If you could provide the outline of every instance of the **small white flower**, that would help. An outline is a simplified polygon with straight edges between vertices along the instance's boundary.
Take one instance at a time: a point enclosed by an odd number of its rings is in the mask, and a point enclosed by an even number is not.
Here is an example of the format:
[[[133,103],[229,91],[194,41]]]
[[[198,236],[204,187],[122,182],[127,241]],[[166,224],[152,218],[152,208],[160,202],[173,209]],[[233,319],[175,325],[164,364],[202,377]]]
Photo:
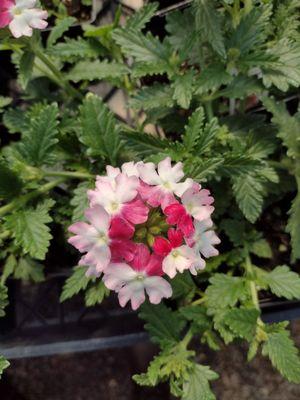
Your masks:
[[[130,299],[132,308],[135,311],[145,300],[145,290],[148,295],[151,303],[156,304],[160,303],[161,299],[170,297],[172,294],[172,289],[170,285],[166,280],[159,276],[148,276],[145,271],[137,271],[125,263],[111,263],[104,274],[103,279],[105,285],[108,289],[116,291],[118,294],[119,301],[121,306],[124,307]]]
[[[196,261],[196,257],[195,253],[192,248],[186,245],[184,245],[177,247],[173,248],[170,252],[164,259],[162,265],[163,272],[167,274],[170,278],[174,278],[177,273],[177,271],[181,273],[185,270],[190,269],[195,262]]]

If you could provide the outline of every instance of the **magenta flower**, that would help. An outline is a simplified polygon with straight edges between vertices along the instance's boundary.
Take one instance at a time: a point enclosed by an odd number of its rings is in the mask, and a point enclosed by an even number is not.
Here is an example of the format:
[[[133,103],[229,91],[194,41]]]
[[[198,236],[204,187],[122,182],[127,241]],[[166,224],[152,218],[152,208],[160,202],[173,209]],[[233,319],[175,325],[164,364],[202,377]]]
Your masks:
[[[137,309],[145,300],[147,295],[151,303],[156,304],[172,295],[172,289],[168,279],[187,270],[194,274],[205,267],[205,258],[219,254],[214,246],[221,242],[212,229],[211,215],[214,208],[210,205],[214,202],[208,190],[202,189],[200,185],[189,178],[182,182],[183,174],[181,162],[172,166],[169,156],[156,167],[153,163],[129,162],[118,168],[107,166],[106,175],[97,177],[95,189],[87,192],[91,207],[85,213],[88,222],[77,222],[68,229],[75,234],[68,241],[84,254],[78,264],[88,266],[88,274],[101,277],[107,288],[116,292],[122,308],[130,301],[132,308]]]
[[[32,36],[33,29],[42,29],[46,28],[48,24],[45,20],[48,16],[47,11],[41,9],[35,8],[36,0],[1,0],[0,9],[0,28],[8,26],[11,32],[14,37],[18,38],[22,36]]]

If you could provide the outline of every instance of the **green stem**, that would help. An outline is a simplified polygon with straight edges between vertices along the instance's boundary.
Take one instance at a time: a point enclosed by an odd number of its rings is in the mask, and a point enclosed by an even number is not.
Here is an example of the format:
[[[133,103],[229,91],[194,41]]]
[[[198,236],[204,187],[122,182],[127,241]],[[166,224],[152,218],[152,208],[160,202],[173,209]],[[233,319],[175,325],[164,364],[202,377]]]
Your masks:
[[[212,101],[206,101],[208,102],[204,102],[206,103],[204,104],[208,120],[209,121],[211,121],[214,116],[213,111],[212,105]]]
[[[180,342],[183,347],[186,348],[192,339],[193,338],[193,334],[191,329],[190,328],[184,337],[181,342]]]
[[[36,57],[37,57],[47,66],[54,76],[55,78],[55,82],[61,86],[70,96],[76,98],[80,100],[83,98],[83,95],[74,88],[65,78],[61,72],[52,62],[40,49],[35,46],[31,46],[32,51],[35,53]]]
[[[204,303],[206,300],[206,298],[204,297],[202,297],[192,302],[191,305],[194,305],[192,306]]]
[[[253,7],[252,0],[244,0],[244,12],[246,16],[250,11],[251,11]]]
[[[43,171],[44,176],[53,177],[61,177],[68,178],[89,179],[95,179],[95,176],[91,174],[82,172],[64,171]]]
[[[56,180],[55,180],[48,183],[42,186],[38,189],[34,191],[27,193],[12,201],[8,204],[4,206],[0,207],[0,217],[1,217],[10,212],[21,207],[27,203],[29,201],[42,194],[46,193],[52,189],[57,186],[65,180],[65,178],[61,178]]]

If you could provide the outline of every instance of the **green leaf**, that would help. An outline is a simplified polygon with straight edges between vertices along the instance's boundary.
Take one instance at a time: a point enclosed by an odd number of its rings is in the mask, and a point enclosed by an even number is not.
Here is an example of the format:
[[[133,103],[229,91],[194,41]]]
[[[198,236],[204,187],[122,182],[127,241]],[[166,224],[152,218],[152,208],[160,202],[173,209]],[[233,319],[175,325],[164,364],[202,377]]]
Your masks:
[[[212,392],[209,385],[209,381],[217,379],[218,375],[207,366],[197,364],[192,372],[191,372],[188,380],[186,380],[183,386],[183,393],[182,400],[215,400],[216,398]]]
[[[299,224],[300,218],[300,194],[299,191],[295,199],[293,200],[291,208],[289,211],[289,218],[287,227],[287,231],[288,231],[291,237],[292,253],[292,260],[295,261],[295,260],[300,258],[300,222]]]
[[[178,274],[173,278],[171,283],[172,285],[173,292],[172,297],[173,299],[184,298],[188,300],[192,300],[195,294],[197,287],[188,271],[185,272],[181,274]]]
[[[159,344],[162,347],[172,344],[173,345],[180,340],[180,334],[185,324],[184,320],[180,316],[178,312],[172,310],[167,307],[162,303],[158,305],[153,305],[145,303],[141,306],[141,310],[138,316],[145,321],[146,321],[145,328],[150,334],[152,342]]]
[[[189,159],[185,162],[187,175],[195,180],[200,182],[205,181],[211,177],[216,175],[216,172],[219,166],[221,166],[224,160],[220,157],[213,157],[205,160],[205,159],[196,156],[191,159]]]
[[[158,3],[154,2],[152,3],[146,4],[140,9],[127,19],[126,24],[126,29],[130,29],[138,31],[142,30],[145,26],[151,19],[154,15],[158,7]]]
[[[17,261],[14,255],[12,254],[10,254],[7,258],[4,264],[1,277],[1,282],[2,286],[6,281],[9,276],[13,275],[16,269],[17,265]]]
[[[80,117],[81,129],[79,135],[80,140],[88,149],[88,154],[96,156],[99,155],[104,157],[110,161],[114,165],[116,162],[117,156],[121,146],[119,132],[119,127],[116,123],[112,113],[98,96],[89,93],[84,100],[80,109]]]
[[[212,310],[220,308],[233,307],[238,301],[246,297],[247,291],[246,286],[244,278],[240,277],[234,277],[219,273],[218,273],[209,279],[210,284],[206,290],[207,302],[208,308]]]
[[[92,185],[87,182],[81,182],[74,190],[74,195],[70,202],[71,206],[73,207],[72,220],[74,222],[83,220],[84,218],[84,211],[89,207],[87,193],[88,189],[92,188]]]
[[[30,80],[32,75],[35,57],[34,53],[29,51],[25,51],[22,56],[20,60],[19,69],[19,78],[21,85],[23,89],[27,89],[26,88]]]
[[[5,112],[3,116],[3,122],[6,127],[10,133],[13,133],[22,132],[27,129],[28,129],[28,121],[23,110],[10,108],[10,109]]]
[[[189,117],[188,124],[185,128],[185,132],[182,139],[183,139],[183,143],[185,147],[188,152],[192,151],[198,140],[201,134],[204,122],[204,119],[205,115],[203,107],[199,107],[199,108],[195,110],[191,116]]]
[[[32,281],[36,283],[44,281],[45,279],[43,268],[45,268],[40,263],[28,257],[22,258],[24,257],[21,257],[18,262],[15,268],[14,274],[14,278],[17,279],[21,279],[27,281]]]
[[[10,363],[5,359],[4,358],[3,356],[0,356],[0,379],[2,375],[4,370],[8,367],[9,367]]]
[[[49,209],[53,206],[54,202],[50,199],[38,204],[36,208],[32,208],[16,211],[12,214],[6,217],[5,228],[10,230],[14,238],[15,245],[22,247],[24,254],[28,253],[32,257],[40,260],[44,260],[52,237],[50,233],[50,229],[46,224],[52,221],[52,219],[49,214]]]
[[[82,80],[89,80],[87,81],[117,78],[121,77],[129,72],[128,68],[124,65],[119,63],[113,62],[109,62],[106,60],[102,61],[98,60],[92,61],[80,61],[68,72],[67,77],[70,81],[78,82]]]
[[[222,34],[220,18],[215,8],[214,1],[199,0],[195,0],[194,2],[195,20],[196,28],[201,37],[202,41],[209,43],[212,47],[222,58],[226,58],[226,53],[224,43],[224,39]]]
[[[137,153],[141,157],[145,157],[150,156],[154,154],[162,152],[167,154],[167,151],[169,144],[167,140],[152,136],[152,135],[141,132],[123,132],[122,135],[126,142],[128,149],[129,149]]]
[[[91,278],[86,276],[86,268],[82,266],[78,266],[73,268],[73,272],[71,276],[67,279],[65,283],[60,297],[60,301],[62,302],[72,297],[77,294],[82,290],[86,289],[89,282],[90,282]]]
[[[101,51],[100,49],[100,45],[95,45],[95,42],[89,41],[82,38],[75,39],[65,38],[64,42],[57,43],[56,45],[51,46],[48,50],[49,55],[57,58],[63,61],[67,61],[74,62],[78,60],[78,58],[89,58],[98,57]]]
[[[251,247],[250,251],[257,256],[263,258],[272,258],[272,250],[270,245],[267,241],[267,240],[262,238],[254,242]]]
[[[23,185],[17,174],[9,168],[6,162],[1,158],[0,159],[0,199],[7,199],[12,198],[18,195],[21,191]]]
[[[284,297],[290,300],[294,298],[296,299],[300,299],[300,276],[295,272],[291,271],[289,267],[285,265],[281,265],[283,266],[278,266],[270,272],[262,275],[261,279],[262,279],[264,283],[268,285],[270,289],[276,296],[280,297]]]
[[[180,314],[184,316],[184,318],[185,318],[192,323],[192,328],[194,333],[197,334],[204,332],[212,326],[212,322],[210,318],[207,316],[207,312],[206,308],[200,305],[189,305],[191,306],[186,306],[179,309]]]
[[[49,47],[55,44],[59,38],[61,38],[66,31],[76,22],[76,18],[68,16],[62,19],[57,19],[55,23],[55,25],[51,30],[49,35],[47,39],[47,47]]]
[[[58,133],[58,108],[57,104],[53,103],[54,104],[42,106],[31,120],[28,129],[23,134],[22,141],[18,145],[18,151],[27,162],[35,166],[39,166],[53,162],[53,151],[55,146],[58,141],[57,137]]]
[[[219,91],[219,95],[230,98],[234,98],[243,99],[250,95],[261,93],[263,91],[263,87],[257,79],[253,77],[244,76],[242,75],[238,75],[233,79],[225,89]]]
[[[164,85],[156,83],[151,86],[143,88],[137,92],[137,94],[130,99],[130,106],[134,109],[142,109],[146,110],[151,109],[166,107],[172,107],[174,102],[173,98],[174,90],[170,85]]]
[[[254,223],[257,219],[261,213],[263,204],[263,194],[264,190],[261,181],[257,176],[258,175],[249,173],[240,174],[237,176],[232,177],[233,183],[233,191],[237,202],[239,207],[245,216],[250,222]]]
[[[3,111],[3,107],[4,108],[12,102],[12,99],[8,97],[0,96],[0,113],[4,112]]]
[[[298,351],[294,343],[290,337],[290,333],[285,330],[281,330],[281,331],[268,334],[267,340],[264,344],[262,350],[263,355],[269,357],[274,367],[277,368],[282,375],[291,382],[300,383],[300,360],[299,356]]]
[[[201,72],[199,77],[195,81],[196,94],[203,94],[209,91],[214,91],[222,85],[228,84],[233,78],[226,70],[224,65],[220,64],[212,64],[204,68]]]
[[[236,335],[249,341],[251,341],[255,334],[257,324],[257,320],[260,314],[258,310],[253,308],[252,309],[242,308],[237,308],[230,310],[225,314],[224,321],[235,334]]]
[[[190,70],[183,75],[180,75],[176,76],[174,81],[172,84],[172,86],[174,90],[173,98],[177,103],[179,106],[185,109],[188,109],[192,98],[194,82],[194,71]]]
[[[161,43],[158,38],[154,37],[148,32],[146,36],[132,29],[123,29],[117,28],[113,33],[113,38],[122,49],[125,54],[130,57],[134,57],[136,61],[146,63],[153,63],[161,61],[164,61],[168,64],[170,58],[172,53],[170,47],[165,43]]]
[[[8,299],[7,288],[2,284],[0,284],[0,317],[4,316],[5,314],[4,310],[5,308],[8,304]]]
[[[104,298],[108,296],[110,292],[105,286],[102,280],[93,286],[87,289],[86,293],[85,294],[85,303],[87,307],[96,306],[94,305],[101,304],[104,299]]]

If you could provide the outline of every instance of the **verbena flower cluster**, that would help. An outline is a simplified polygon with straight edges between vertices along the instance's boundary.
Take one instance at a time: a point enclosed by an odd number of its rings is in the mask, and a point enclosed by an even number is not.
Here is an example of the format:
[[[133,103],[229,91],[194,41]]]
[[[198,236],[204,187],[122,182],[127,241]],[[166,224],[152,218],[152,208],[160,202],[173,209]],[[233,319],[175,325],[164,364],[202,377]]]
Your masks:
[[[130,300],[133,309],[137,309],[145,300],[145,291],[151,303],[158,304],[162,298],[169,298],[172,294],[171,284],[163,277],[174,278],[176,274],[188,270],[195,275],[198,270],[205,267],[205,258],[219,254],[214,246],[220,242],[212,228],[213,198],[208,191],[189,178],[181,182],[184,175],[181,162],[171,166],[171,159],[168,157],[158,164],[138,162],[138,163],[129,162],[122,165],[121,169],[107,166],[107,175],[97,177],[95,190],[88,190],[90,206],[84,214],[89,222],[75,222],[68,230],[76,235],[70,238],[69,242],[84,254],[78,264],[88,266],[87,274],[97,276],[103,275],[103,281],[106,287],[117,292],[120,304],[123,307]]]
[[[35,8],[37,0],[0,0],[0,29],[8,26],[11,32],[14,37],[18,38],[22,36],[32,36],[33,29],[42,29],[46,28],[48,24],[45,20],[48,16],[47,11],[41,9]]]

